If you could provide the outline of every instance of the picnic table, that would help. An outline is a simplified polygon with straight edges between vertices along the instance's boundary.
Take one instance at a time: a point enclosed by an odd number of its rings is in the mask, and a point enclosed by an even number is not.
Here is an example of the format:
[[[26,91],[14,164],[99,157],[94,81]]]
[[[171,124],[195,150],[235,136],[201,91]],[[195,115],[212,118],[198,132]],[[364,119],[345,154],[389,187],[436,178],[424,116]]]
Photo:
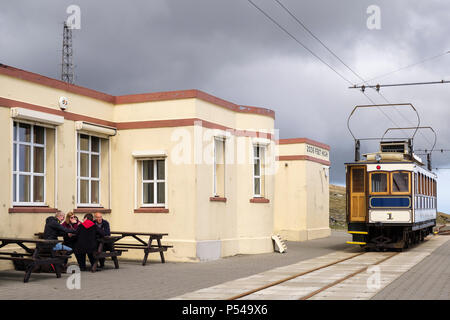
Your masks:
[[[25,270],[24,282],[27,283],[34,269],[39,266],[46,265],[50,266],[50,265],[54,266],[57,279],[61,277],[62,265],[64,264],[64,260],[70,258],[70,255],[64,254],[60,254],[52,249],[58,243],[63,242],[60,240],[30,239],[26,238],[14,238],[6,237],[4,238],[0,238],[0,248],[13,244],[19,246],[25,250],[25,253],[9,252],[0,252],[0,260],[10,260],[14,262],[21,262],[26,265]],[[30,248],[30,244],[35,246],[35,248]]]
[[[174,247],[170,245],[161,245],[161,239],[169,234],[165,233],[153,233],[131,232],[115,231],[111,231],[111,234],[118,235],[120,240],[126,237],[131,237],[138,241],[138,243],[120,243],[118,242],[114,244],[114,248],[123,249],[142,249],[144,252],[144,256],[143,260],[142,265],[146,265],[147,259],[149,253],[158,252],[160,253],[161,261],[163,263],[165,263],[164,252],[169,248]],[[146,241],[141,238],[143,236],[148,236],[149,241]],[[157,243],[153,244],[152,243],[154,239]]]

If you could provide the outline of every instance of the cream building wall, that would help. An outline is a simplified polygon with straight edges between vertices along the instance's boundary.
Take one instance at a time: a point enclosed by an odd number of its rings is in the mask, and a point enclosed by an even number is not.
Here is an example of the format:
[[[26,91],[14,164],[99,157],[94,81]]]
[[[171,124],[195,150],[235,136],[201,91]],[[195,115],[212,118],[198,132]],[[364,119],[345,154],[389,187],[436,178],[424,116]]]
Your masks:
[[[329,146],[307,139],[287,139],[278,141],[279,154],[278,169],[275,180],[274,227],[275,233],[279,234],[285,239],[292,241],[302,241],[330,236],[329,219]]]
[[[273,169],[277,148],[273,138],[274,112],[268,109],[240,106],[195,90],[124,96],[112,96],[6,66],[0,65],[0,148],[4,151],[0,158],[0,174],[5,182],[0,185],[0,236],[22,237],[29,238],[44,229],[45,219],[59,210],[64,212],[73,211],[81,218],[86,212],[102,211],[114,231],[127,231],[169,233],[162,242],[174,246],[165,253],[168,261],[202,261],[238,254],[273,252],[272,233],[295,221],[294,233],[297,240],[325,236],[330,233],[323,221],[327,219],[328,201],[328,180],[321,176],[322,165],[315,162],[290,160],[289,169],[283,167],[276,175]],[[46,207],[19,207],[12,204],[12,129],[14,120],[10,111],[14,108],[37,111],[63,120],[58,125],[48,125],[47,134]],[[77,205],[77,133],[91,134],[101,138],[101,183],[99,208],[85,208]],[[141,164],[143,159],[165,159],[165,186],[166,202],[163,208],[141,208]],[[225,157],[224,194],[219,198],[213,196],[214,175],[213,154],[210,150],[216,136],[225,139]],[[263,194],[255,199],[253,195],[253,145],[264,146],[265,152],[263,182]],[[307,154],[306,144],[285,144],[284,155]],[[142,259],[143,253],[138,249],[123,254],[125,258]],[[279,215],[280,194],[290,197],[285,201],[287,212]],[[66,97],[70,103],[64,112],[58,105],[59,97]],[[328,161],[328,155],[314,155],[322,161]],[[159,260],[159,254],[152,254],[148,259]],[[292,179],[292,170],[303,179]],[[297,216],[299,210],[308,214]]]

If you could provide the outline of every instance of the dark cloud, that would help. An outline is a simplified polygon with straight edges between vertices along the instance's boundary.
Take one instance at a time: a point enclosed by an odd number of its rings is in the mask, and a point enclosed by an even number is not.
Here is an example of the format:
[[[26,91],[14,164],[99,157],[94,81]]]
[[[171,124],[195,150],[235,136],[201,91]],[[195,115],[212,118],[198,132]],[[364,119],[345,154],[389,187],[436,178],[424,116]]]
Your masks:
[[[236,103],[270,108],[276,110],[276,124],[282,138],[306,136],[330,144],[332,165],[331,178],[334,183],[344,183],[344,163],[353,159],[353,140],[346,127],[347,117],[355,105],[370,103],[359,91],[347,89],[348,84],[277,28],[245,0],[198,0],[72,1],[29,1],[3,1],[0,13],[0,62],[56,78],[60,74],[62,22],[67,18],[66,9],[71,4],[80,5],[82,15],[81,30],[74,31],[74,44],[77,84],[116,95],[146,92],[197,88]],[[450,13],[450,3],[436,0],[423,1],[417,0],[349,0],[343,1],[323,0],[313,1],[281,0],[296,15],[325,43],[363,78],[367,79],[449,50],[448,41]],[[438,147],[450,148],[450,132],[448,128],[450,92],[448,85],[388,88],[381,91],[390,102],[411,102],[417,107],[423,124],[432,125],[438,133]],[[352,83],[362,82],[306,33],[273,0],[253,0]],[[449,79],[450,54],[377,80],[386,83]],[[394,123],[379,113],[358,120],[360,129],[373,129],[391,127]],[[369,30],[366,26],[368,5],[378,5],[381,10],[381,30]],[[407,125],[415,120],[407,111],[401,116],[393,109],[388,115],[398,124]],[[450,167],[449,153],[434,156],[434,166]],[[446,172],[440,171],[440,193],[449,189]],[[376,103],[384,103],[383,98],[374,91],[366,92]],[[450,210],[450,202],[440,201],[441,209]],[[417,142],[425,146],[428,141],[420,134]]]

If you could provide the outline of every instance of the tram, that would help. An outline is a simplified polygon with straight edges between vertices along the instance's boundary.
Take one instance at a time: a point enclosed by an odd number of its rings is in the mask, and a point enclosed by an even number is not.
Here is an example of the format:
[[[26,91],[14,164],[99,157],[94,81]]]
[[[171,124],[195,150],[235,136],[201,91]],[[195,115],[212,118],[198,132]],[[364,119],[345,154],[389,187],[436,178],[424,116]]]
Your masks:
[[[355,138],[355,162],[345,163],[346,171],[346,203],[348,231],[352,236],[352,240],[346,243],[359,245],[367,249],[380,249],[389,248],[402,250],[407,248],[411,245],[423,241],[426,236],[431,233],[436,224],[437,206],[437,175],[431,171],[431,152],[427,154],[428,165],[425,165],[421,158],[414,154],[413,145],[414,136],[419,129],[430,129],[434,132],[431,127],[418,127],[396,128],[394,129],[415,129],[414,134],[412,138],[402,140],[388,139],[384,138],[387,132],[393,128],[388,129],[380,140],[379,151],[359,156],[360,140]]]

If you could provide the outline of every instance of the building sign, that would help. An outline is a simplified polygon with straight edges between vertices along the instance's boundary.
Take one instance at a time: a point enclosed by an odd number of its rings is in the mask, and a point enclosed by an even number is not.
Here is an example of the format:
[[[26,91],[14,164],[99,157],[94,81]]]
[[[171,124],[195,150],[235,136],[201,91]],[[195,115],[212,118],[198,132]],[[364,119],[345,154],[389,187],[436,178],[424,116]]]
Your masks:
[[[317,157],[317,156],[327,158],[327,160],[329,155],[328,151],[322,148],[321,148],[307,144],[306,147],[306,152],[311,155]]]

